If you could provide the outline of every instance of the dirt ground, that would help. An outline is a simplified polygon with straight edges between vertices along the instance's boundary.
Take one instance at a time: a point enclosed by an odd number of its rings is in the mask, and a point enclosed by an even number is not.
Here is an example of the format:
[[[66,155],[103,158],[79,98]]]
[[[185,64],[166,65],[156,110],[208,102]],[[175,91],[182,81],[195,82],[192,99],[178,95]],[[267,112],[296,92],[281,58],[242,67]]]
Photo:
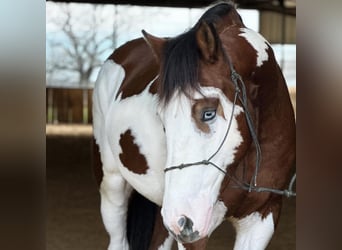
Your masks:
[[[108,238],[101,220],[99,208],[100,199],[95,180],[92,172],[91,163],[91,139],[90,135],[92,131],[90,126],[82,126],[79,128],[76,126],[47,126],[46,151],[47,177],[47,249],[52,250],[90,250],[106,249],[108,242]],[[290,250],[295,249],[296,211],[296,202],[295,198],[285,199],[281,218],[276,232],[267,250]],[[223,223],[212,235],[209,242],[209,250],[224,250],[232,249],[235,235],[233,230],[229,223]]]

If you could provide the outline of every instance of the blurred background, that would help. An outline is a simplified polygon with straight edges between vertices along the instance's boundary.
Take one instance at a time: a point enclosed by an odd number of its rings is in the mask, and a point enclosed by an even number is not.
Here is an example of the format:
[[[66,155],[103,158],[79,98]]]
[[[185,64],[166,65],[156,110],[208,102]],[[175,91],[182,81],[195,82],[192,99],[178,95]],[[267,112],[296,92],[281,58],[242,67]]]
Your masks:
[[[182,7],[137,6],[137,1],[107,1],[109,4],[93,4],[100,1],[83,0],[76,3],[69,1],[47,1],[46,7],[46,123],[51,124],[91,124],[92,120],[91,111],[91,95],[95,80],[101,65],[114,49],[132,39],[141,37],[141,30],[145,29],[152,34],[165,37],[178,35],[193,26],[205,9],[197,6],[210,4],[215,1],[190,1],[182,2],[172,1],[172,5]],[[246,26],[261,33],[272,45],[275,51],[277,59],[284,73],[288,85],[293,92],[296,85],[296,48],[295,1],[266,1],[236,1],[237,3],[241,2],[239,10]],[[169,4],[152,0],[150,4],[168,5]],[[122,2],[130,5],[115,5]],[[146,5],[148,1],[144,1]]]
[[[142,28],[155,36],[175,36],[187,30],[194,24],[209,5],[216,1],[203,0],[199,1],[173,1],[153,0],[147,1],[125,0],[120,1],[110,0],[83,0],[67,1],[46,1],[46,136],[47,214],[47,249],[105,249],[108,243],[108,238],[102,224],[99,209],[99,195],[91,167],[92,157],[92,116],[91,112],[92,102],[92,89],[101,64],[111,54],[113,50],[127,41],[141,36]],[[272,45],[287,82],[294,107],[296,109],[296,0],[236,0],[239,12],[246,26],[261,33]],[[278,229],[268,249],[295,249],[295,232],[296,226],[295,215],[296,199],[285,199],[283,212]],[[234,233],[229,223],[223,223],[209,240],[209,250],[233,249]]]

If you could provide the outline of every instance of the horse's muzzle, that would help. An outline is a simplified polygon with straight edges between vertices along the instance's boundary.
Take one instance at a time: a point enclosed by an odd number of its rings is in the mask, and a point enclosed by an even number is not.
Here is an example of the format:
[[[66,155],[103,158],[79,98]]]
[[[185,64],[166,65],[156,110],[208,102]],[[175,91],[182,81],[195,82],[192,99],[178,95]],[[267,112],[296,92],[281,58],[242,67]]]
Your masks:
[[[193,223],[191,219],[185,216],[182,216],[178,221],[179,230],[179,234],[176,234],[170,230],[169,230],[171,233],[176,239],[178,241],[182,243],[189,243],[194,242],[200,239],[200,236],[198,231],[193,231]]]

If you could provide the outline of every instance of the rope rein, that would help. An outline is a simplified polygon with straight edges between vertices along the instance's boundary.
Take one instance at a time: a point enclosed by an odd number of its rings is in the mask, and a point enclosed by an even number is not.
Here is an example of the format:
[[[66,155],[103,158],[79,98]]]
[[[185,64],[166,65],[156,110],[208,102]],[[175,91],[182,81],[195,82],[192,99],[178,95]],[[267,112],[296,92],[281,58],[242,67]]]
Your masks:
[[[257,187],[257,176],[259,171],[261,160],[261,149],[256,133],[255,127],[248,108],[246,90],[245,85],[241,77],[235,70],[232,64],[227,55],[226,54],[227,59],[230,69],[232,82],[234,83],[235,87],[235,92],[232,110],[227,129],[222,141],[216,151],[206,160],[190,163],[182,164],[174,166],[169,167],[164,169],[165,173],[172,170],[185,168],[197,165],[210,165],[214,167],[224,174],[228,176],[236,182],[238,186],[233,186],[233,188],[241,189],[246,190],[249,192],[269,192],[281,195],[288,197],[296,196],[296,192],[293,191],[293,186],[296,179],[296,174],[294,174],[289,184],[288,189],[282,190],[265,187]],[[239,180],[231,176],[224,170],[211,161],[217,154],[221,149],[227,138],[231,127],[235,109],[237,98],[241,102],[245,115],[248,127],[253,141],[256,149],[256,159],[255,170],[250,182],[251,183],[246,183]]]

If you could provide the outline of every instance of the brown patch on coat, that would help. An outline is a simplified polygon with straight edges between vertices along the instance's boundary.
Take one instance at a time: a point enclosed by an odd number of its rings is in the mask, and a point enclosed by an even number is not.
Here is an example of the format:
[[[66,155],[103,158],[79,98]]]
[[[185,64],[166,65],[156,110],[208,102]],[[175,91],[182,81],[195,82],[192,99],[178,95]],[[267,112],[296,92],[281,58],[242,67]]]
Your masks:
[[[219,199],[223,201],[228,208],[228,217],[232,215],[235,210],[240,206],[241,202],[245,197],[244,195],[245,191],[241,189],[231,188],[239,184],[229,176],[232,176],[239,181],[244,182],[248,182],[245,165],[245,160],[246,154],[251,146],[252,141],[246,120],[244,111],[238,115],[235,118],[237,122],[239,131],[243,140],[239,146],[235,149],[236,151],[234,155],[234,162],[230,165],[227,166],[227,171],[228,173],[222,182],[220,190]]]
[[[286,85],[278,65],[275,61],[271,48],[266,49],[270,58],[260,67],[256,67],[257,55],[255,49],[248,43],[244,37],[239,36],[242,25],[231,26],[225,25],[218,32],[224,48],[235,68],[242,78],[245,84],[249,110],[252,116],[261,148],[262,154],[262,160],[259,171],[257,181],[258,186],[282,189],[286,187],[291,177],[290,171],[294,164],[295,146],[295,128],[294,117],[290,99],[286,93]],[[220,198],[229,209],[227,216],[233,216],[237,218],[242,218],[253,212],[258,211],[265,218],[271,211],[276,225],[279,216],[281,205],[281,196],[266,192],[260,193],[246,191],[231,187],[238,185],[228,176],[233,176],[240,181],[249,183],[254,173],[256,157],[255,147],[251,140],[244,116],[240,114],[237,118],[239,132],[243,131],[244,141],[238,148],[235,156],[237,160],[228,168],[228,174],[222,183]],[[201,76],[200,81],[202,86],[212,86],[221,89],[230,101],[233,101],[235,91],[230,76],[229,65],[219,60],[215,64],[209,65],[201,62]]]
[[[295,159],[295,126],[293,110],[287,93],[284,79],[271,51],[267,50],[269,56],[269,60],[255,70],[250,80],[245,82],[247,88],[253,82],[252,93],[247,90],[247,94],[251,96],[249,104],[250,111],[252,114],[262,153],[262,159],[257,179],[257,185],[260,187],[268,187],[282,190],[287,187],[290,180]],[[256,211],[260,212],[263,218],[272,213],[275,225],[277,224],[281,208],[281,204],[282,196],[267,192],[258,193],[254,192],[249,193],[240,189],[234,189],[230,187],[237,184],[230,180],[226,180],[225,187],[221,192],[222,199],[226,205],[230,208],[228,216],[233,216],[236,218],[242,218]],[[238,179],[249,183],[254,173],[256,160],[255,145],[252,143],[237,166],[231,169],[232,173]]]
[[[194,103],[192,107],[192,117],[198,129],[205,133],[209,133],[210,131],[209,125],[205,122],[202,121],[202,116],[204,111],[209,110],[216,110],[216,114],[221,116],[225,119],[222,106],[218,98],[205,98],[201,99],[198,99],[194,100]]]
[[[132,135],[131,130],[127,130],[126,132],[120,135],[119,145],[120,144],[122,151],[122,152],[119,156],[122,163],[127,169],[134,173],[139,174],[146,174],[148,169],[148,167],[146,159],[144,155],[140,153],[139,147],[134,141],[135,138]]]
[[[142,37],[128,42],[114,51],[112,55],[107,59],[112,60],[116,63],[121,65],[125,71],[125,77],[119,90],[117,94],[116,98],[121,94],[122,99],[141,93],[152,80],[158,75],[159,65],[150,48]],[[150,91],[151,93],[155,91]]]
[[[159,78],[160,77],[156,78],[149,88],[149,93],[151,93],[153,95],[157,94],[158,90],[158,86],[160,81],[159,82]]]
[[[272,213],[272,215],[275,227],[276,227],[278,223],[282,205],[282,196],[271,194],[269,199],[267,203],[265,203],[265,205],[260,207],[258,210],[262,217],[262,219],[266,218],[269,214],[270,213]]]
[[[93,171],[97,185],[98,185],[99,188],[102,181],[103,176],[102,163],[100,155],[100,150],[95,140],[95,138],[92,138],[92,161]]]

